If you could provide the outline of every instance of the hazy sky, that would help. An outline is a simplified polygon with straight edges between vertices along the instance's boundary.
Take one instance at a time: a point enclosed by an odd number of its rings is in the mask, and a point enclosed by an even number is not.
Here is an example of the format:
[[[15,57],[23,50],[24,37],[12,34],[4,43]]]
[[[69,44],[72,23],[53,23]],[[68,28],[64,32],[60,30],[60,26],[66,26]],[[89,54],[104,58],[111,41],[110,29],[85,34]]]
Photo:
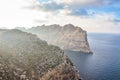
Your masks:
[[[49,25],[50,24],[58,24],[62,25],[70,23],[81,27],[85,30],[89,32],[95,32],[120,33],[120,0],[0,0],[0,28],[6,27],[7,28],[21,27],[25,27],[28,28],[34,26],[45,24]]]

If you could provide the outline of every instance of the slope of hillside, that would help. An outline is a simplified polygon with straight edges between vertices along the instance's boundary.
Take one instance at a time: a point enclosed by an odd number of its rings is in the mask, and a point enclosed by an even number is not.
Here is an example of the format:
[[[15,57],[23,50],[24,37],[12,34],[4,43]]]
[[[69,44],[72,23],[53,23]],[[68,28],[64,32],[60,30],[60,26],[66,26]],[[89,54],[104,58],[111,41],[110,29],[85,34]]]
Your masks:
[[[71,24],[69,24],[62,26],[55,24],[53,25],[46,26],[44,25],[35,27],[28,29],[23,29],[25,30],[21,29],[24,31],[31,32],[29,33],[37,34],[38,37],[44,40],[45,40],[50,44],[56,45],[63,49],[71,50],[76,51],[80,51],[84,52],[91,53],[91,52],[87,39],[87,35],[86,31],[85,31],[79,27],[77,27]]]
[[[67,71],[71,70],[72,75],[67,77],[69,77],[68,80],[69,80],[72,78],[74,80],[79,80],[79,76],[75,76],[78,75],[75,69],[69,59],[65,56],[63,51],[58,47],[52,45],[48,45],[46,41],[40,40],[36,35],[29,33],[23,32],[19,30],[13,29],[15,30],[0,30],[0,80],[56,80],[52,78],[56,77],[54,76],[50,79],[44,76],[51,72],[51,76],[53,70],[57,71],[54,69],[60,69],[62,70],[59,71],[64,73],[64,71],[67,72]],[[61,74],[60,75],[58,71],[58,75],[57,76],[61,77],[61,75],[65,75],[61,78],[63,79],[58,78],[58,80],[67,80],[63,78],[66,78],[66,75],[70,74],[69,73]],[[64,66],[58,67],[63,64],[65,65],[69,65],[69,68],[67,68],[63,71],[62,69],[61,68],[66,67]]]

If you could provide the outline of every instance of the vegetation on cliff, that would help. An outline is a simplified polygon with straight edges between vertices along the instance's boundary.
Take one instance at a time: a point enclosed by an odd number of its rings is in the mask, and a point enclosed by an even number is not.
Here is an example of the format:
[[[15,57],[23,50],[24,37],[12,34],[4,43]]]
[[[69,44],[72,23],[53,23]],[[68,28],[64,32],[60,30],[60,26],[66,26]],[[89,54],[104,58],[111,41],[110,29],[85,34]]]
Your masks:
[[[15,30],[0,30],[0,80],[41,80],[43,76],[47,75],[47,73],[51,70],[55,69],[58,66],[62,64],[70,64],[70,66],[70,67],[74,67],[72,66],[74,65],[71,65],[69,59],[66,57],[65,57],[64,53],[59,47],[51,45],[48,45],[46,41],[40,40],[36,35],[29,33],[23,32],[19,30],[13,29]],[[70,71],[75,75],[71,75],[75,80],[78,80],[79,78],[78,76],[74,76],[78,73],[76,72],[75,72],[74,68]],[[60,75],[58,71],[59,76],[64,75],[61,73]],[[62,72],[67,71],[68,71],[68,69],[66,69]],[[53,78],[52,78],[50,79],[47,80],[54,80]],[[62,80],[66,80],[64,79],[59,79]],[[61,68],[60,72],[62,70]],[[46,80],[48,79],[46,78],[45,80]],[[67,74],[69,74],[68,72]],[[70,80],[69,78],[68,80]]]

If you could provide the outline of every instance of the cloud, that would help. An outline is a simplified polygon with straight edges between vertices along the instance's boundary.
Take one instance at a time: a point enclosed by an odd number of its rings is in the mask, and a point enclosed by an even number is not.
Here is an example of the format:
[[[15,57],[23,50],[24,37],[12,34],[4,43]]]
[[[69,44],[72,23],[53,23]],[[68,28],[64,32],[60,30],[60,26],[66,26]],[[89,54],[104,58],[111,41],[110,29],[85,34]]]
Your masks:
[[[118,24],[117,24],[113,21],[115,18],[116,17],[112,14],[107,14],[103,13],[105,14],[97,14],[93,16],[95,17],[91,16],[89,17],[84,17],[80,16],[82,17],[73,16],[59,15],[55,16],[51,16],[52,20],[49,19],[49,22],[45,23],[48,25],[53,24],[59,24],[63,25],[68,24],[70,23],[80,27],[89,32],[95,32],[110,33],[119,33],[120,31],[120,23]]]
[[[98,2],[95,0],[57,0],[55,1],[59,4],[63,4],[73,6],[74,5],[75,6],[79,6],[77,5],[82,6],[94,3],[95,4]]]
[[[51,0],[52,1],[46,0],[47,1],[36,0],[36,4],[33,5],[33,4],[26,7],[27,8],[33,9],[37,9],[45,11],[55,11],[61,9],[63,9],[65,5],[61,4],[57,4],[56,2]]]
[[[120,19],[114,19],[113,21],[117,23],[119,23],[120,21]]]
[[[57,0],[55,1],[59,4],[64,4],[74,6],[85,6],[83,7],[88,6],[90,7],[91,6],[101,6],[105,5],[114,4],[115,2],[119,2],[119,0]]]
[[[46,11],[55,11],[61,9],[65,8],[64,7],[64,5],[60,4],[55,3],[57,2],[47,1],[49,2],[44,2],[40,3],[39,8]]]
[[[81,16],[86,17],[84,16],[88,16],[92,13],[88,13],[90,12],[85,9],[61,9],[60,11],[59,9],[59,14],[69,16],[77,16],[77,17]]]
[[[43,23],[43,24],[49,21],[47,20],[35,20],[35,22],[39,23]]]
[[[90,16],[96,13],[94,12],[89,12],[90,9],[98,8],[101,9],[101,7],[106,9],[106,6],[109,5],[110,5],[109,7],[113,4],[117,2],[120,2],[119,0],[44,0],[46,1],[39,0],[35,0],[40,4],[36,4],[36,6],[34,5],[33,7],[33,4],[31,8],[36,9],[42,10],[48,12],[52,13],[51,12],[56,15],[60,13],[61,11],[65,11],[65,10],[69,12],[68,15],[75,16]]]
[[[32,0],[0,0],[0,27],[15,28],[13,27],[22,26],[29,27],[39,24],[33,21],[38,19],[43,20],[46,18],[47,14],[48,13],[42,12],[40,12],[36,10],[26,9],[23,8],[31,5],[36,5],[36,3]]]
[[[13,28],[18,26],[21,27],[21,26],[24,27],[28,28],[34,26],[45,24],[49,25],[50,24],[57,24],[64,25],[70,23],[83,28],[85,30],[89,32],[97,32],[116,33],[120,33],[120,17],[119,15],[116,16],[118,13],[118,11],[114,10],[109,9],[110,11],[104,9],[103,7],[110,7],[107,5],[114,4],[115,8],[116,7],[118,6],[115,6],[116,2],[114,2],[119,0],[101,0],[103,1],[99,3],[100,0],[62,0],[60,0],[64,2],[60,2],[57,0],[35,0],[1,0],[0,3],[0,27],[2,27]],[[94,7],[89,7],[86,5],[90,5]],[[80,5],[74,5],[76,4],[82,4]],[[96,10],[94,9],[95,7],[96,9]],[[104,5],[101,5],[102,4]]]
[[[62,11],[66,12],[66,15],[70,15],[73,16],[71,15],[76,16],[85,16],[89,15],[88,11],[86,9],[80,8],[72,8],[72,7],[65,4],[60,4],[55,1],[47,1],[41,2],[43,1],[38,1],[39,4],[36,4],[36,6],[34,5],[28,6],[28,8],[40,10],[47,12],[49,12],[55,14],[55,15],[60,14],[61,10]]]
[[[74,9],[70,11],[72,12],[68,15],[80,16],[89,16],[89,14],[87,10],[85,9],[75,9],[77,10]]]

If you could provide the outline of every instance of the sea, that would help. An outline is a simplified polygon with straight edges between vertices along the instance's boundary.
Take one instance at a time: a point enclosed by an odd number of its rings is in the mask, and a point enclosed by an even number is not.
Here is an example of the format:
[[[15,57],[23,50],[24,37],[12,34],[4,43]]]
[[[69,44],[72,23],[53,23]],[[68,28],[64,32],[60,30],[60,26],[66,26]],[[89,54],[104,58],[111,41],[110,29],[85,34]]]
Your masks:
[[[78,70],[78,74],[79,73],[81,78],[83,79],[81,80],[120,80],[120,34],[112,34],[96,33],[88,33],[88,39],[89,45],[93,53],[94,54],[88,54],[80,52],[71,51],[69,50],[65,50],[65,52],[71,60]]]

